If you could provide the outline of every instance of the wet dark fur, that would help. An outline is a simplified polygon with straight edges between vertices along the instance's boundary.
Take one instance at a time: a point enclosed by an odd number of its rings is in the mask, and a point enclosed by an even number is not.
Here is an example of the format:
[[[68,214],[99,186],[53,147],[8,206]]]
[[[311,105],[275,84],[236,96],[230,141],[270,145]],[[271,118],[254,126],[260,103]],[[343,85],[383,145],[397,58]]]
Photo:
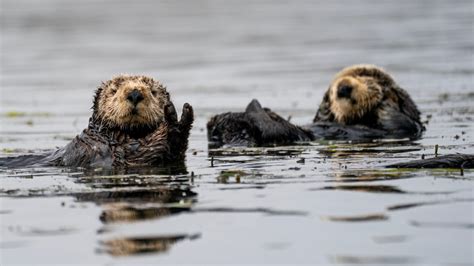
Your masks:
[[[164,121],[158,124],[141,127],[129,128],[125,126],[115,127],[103,122],[97,114],[98,110],[98,101],[102,91],[102,87],[97,90],[94,100],[93,113],[87,128],[64,147],[50,154],[21,156],[14,158],[1,158],[0,166],[13,167],[22,167],[35,165],[83,167],[120,167],[143,166],[163,166],[169,164],[183,164],[188,144],[188,139],[194,118],[192,107],[188,103],[184,104],[181,119],[178,121],[176,112],[167,92],[168,102],[164,108]]]
[[[388,168],[474,168],[474,155],[468,154],[451,154],[432,158],[416,160],[407,162],[394,164],[386,166]]]
[[[406,91],[397,85],[393,79],[383,71],[377,68],[361,66],[352,70],[350,76],[355,76],[367,78],[374,84],[367,84],[370,92],[372,86],[378,85],[382,90],[381,100],[369,111],[361,117],[354,120],[347,121],[344,125],[357,125],[365,129],[367,135],[373,135],[373,138],[406,138],[415,139],[420,138],[424,128],[420,121],[420,112]],[[329,88],[323,98],[316,115],[313,121],[315,125],[309,126],[318,128],[318,124],[322,122],[327,123],[339,123],[335,119],[335,115],[331,110],[331,102]],[[354,129],[359,132],[359,127]],[[346,139],[354,139],[351,136]],[[356,140],[359,134],[355,135]]]
[[[269,146],[290,144],[299,141],[309,141],[313,139],[311,132],[300,127],[293,125],[278,115],[267,108],[262,108],[260,104],[257,100],[252,100],[244,112],[230,112],[217,115],[211,118],[207,125],[207,130],[208,138],[211,147],[218,147],[223,145],[232,146]]]

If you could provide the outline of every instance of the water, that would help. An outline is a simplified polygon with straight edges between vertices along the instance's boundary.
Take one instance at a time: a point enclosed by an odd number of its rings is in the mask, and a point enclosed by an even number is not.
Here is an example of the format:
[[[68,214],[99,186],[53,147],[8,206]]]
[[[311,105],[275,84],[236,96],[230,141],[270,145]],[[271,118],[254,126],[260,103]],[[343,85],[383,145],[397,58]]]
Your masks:
[[[129,265],[144,263],[264,263],[448,265],[466,265],[474,262],[473,170],[441,170],[398,171],[382,168],[386,164],[433,155],[436,143],[441,153],[474,153],[474,54],[474,4],[470,1],[302,1],[289,3],[282,1],[63,1],[2,0],[1,5],[1,63],[0,148],[3,156],[36,152],[64,145],[87,125],[93,92],[100,82],[120,73],[151,75],[166,84],[177,107],[188,101],[195,109],[196,117],[187,157],[187,175],[172,175],[150,172],[132,174],[97,172],[54,168],[2,170],[0,194],[0,264],[16,263]],[[367,145],[351,145],[320,143],[285,148],[208,151],[204,125],[213,113],[242,110],[252,97],[298,124],[309,123],[333,75],[343,67],[355,63],[372,63],[385,67],[412,96],[428,123],[423,139],[412,143],[391,143]],[[296,162],[305,157],[305,164]]]

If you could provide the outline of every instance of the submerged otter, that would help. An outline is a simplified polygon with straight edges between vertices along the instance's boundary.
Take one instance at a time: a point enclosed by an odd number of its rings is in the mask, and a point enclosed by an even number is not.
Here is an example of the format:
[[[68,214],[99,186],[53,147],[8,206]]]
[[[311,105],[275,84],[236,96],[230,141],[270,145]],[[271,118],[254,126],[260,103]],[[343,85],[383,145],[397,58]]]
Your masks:
[[[289,144],[298,140],[303,141],[324,139],[330,140],[370,141],[375,139],[392,138],[403,138],[416,139],[420,137],[424,129],[420,121],[420,113],[415,104],[405,90],[398,86],[391,76],[381,69],[372,65],[356,65],[344,69],[336,76],[326,92],[312,124],[301,127],[295,126],[268,109],[259,107],[259,115],[249,116],[249,111],[242,113],[226,113],[215,116],[208,122],[208,141],[231,145],[239,145],[264,146],[270,143],[281,145]],[[248,107],[255,105],[256,99]],[[267,117],[277,117],[280,119],[271,119]],[[265,135],[261,132],[272,132]]]
[[[347,126],[354,126],[358,130],[364,130],[373,138],[405,138],[416,139],[420,137],[424,129],[420,121],[420,112],[406,91],[399,86],[388,73],[376,66],[372,65],[356,65],[345,68],[337,74],[325,94],[313,122],[316,124],[309,127],[318,126],[318,123],[324,122],[335,123]],[[354,139],[349,135],[342,138],[345,139]]]
[[[230,112],[217,115],[212,117],[207,124],[207,134],[210,147],[218,147],[223,145],[238,146],[269,146],[290,144],[299,141],[308,141],[313,140],[313,136],[310,131],[294,125],[289,122],[267,108],[263,108],[257,100],[252,100],[244,112]]]
[[[2,163],[6,166],[27,166],[33,164],[57,166],[92,167],[160,166],[166,164],[184,162],[190,130],[194,119],[192,107],[188,104],[184,104],[181,119],[178,123],[176,111],[168,93],[163,85],[149,77],[122,75],[103,83],[96,91],[93,103],[93,113],[87,128],[67,145],[51,154],[22,156],[15,158],[8,158]]]

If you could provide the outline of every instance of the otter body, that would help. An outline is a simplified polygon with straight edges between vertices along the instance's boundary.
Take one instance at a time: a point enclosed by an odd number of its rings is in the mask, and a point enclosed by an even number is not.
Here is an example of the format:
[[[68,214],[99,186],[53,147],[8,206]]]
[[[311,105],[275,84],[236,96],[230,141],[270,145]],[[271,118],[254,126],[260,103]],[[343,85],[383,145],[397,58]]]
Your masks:
[[[263,146],[286,145],[300,141],[308,141],[313,140],[313,136],[310,131],[294,125],[289,122],[267,108],[263,108],[257,100],[252,100],[244,112],[230,112],[217,115],[211,118],[207,125],[207,134],[210,147],[217,147],[225,145],[230,146]]]
[[[474,168],[474,155],[470,154],[448,154],[450,155],[445,155],[433,158],[416,160],[407,162],[394,164],[386,166],[388,168]]]
[[[363,128],[371,138],[405,138],[416,139],[420,137],[424,129],[420,121],[420,112],[406,91],[399,86],[397,84],[390,75],[380,68],[372,65],[355,65],[346,68],[337,74],[325,94],[313,121],[315,124],[309,127],[317,127],[319,123],[334,123],[346,126],[355,126],[354,130],[358,131]],[[352,138],[350,136],[342,139],[357,139],[358,133]]]
[[[167,164],[184,162],[190,130],[194,119],[192,107],[186,103],[183,107],[182,119],[178,122],[175,109],[165,88],[159,83],[150,78],[142,76],[128,76],[122,75],[103,83],[96,91],[93,107],[93,113],[87,128],[64,147],[50,154],[22,156],[15,158],[3,160],[3,165],[13,167],[36,165],[67,166],[80,167],[115,167],[138,166],[161,166]]]

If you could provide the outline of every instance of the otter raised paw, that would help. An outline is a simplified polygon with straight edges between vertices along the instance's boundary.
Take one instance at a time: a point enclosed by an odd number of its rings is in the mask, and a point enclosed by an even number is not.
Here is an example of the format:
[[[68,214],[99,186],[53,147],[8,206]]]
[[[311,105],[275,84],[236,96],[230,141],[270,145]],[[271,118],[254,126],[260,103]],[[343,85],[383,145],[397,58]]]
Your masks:
[[[229,146],[269,146],[289,144],[299,141],[309,141],[313,139],[313,135],[310,131],[294,125],[289,122],[267,108],[263,108],[257,100],[252,100],[244,112],[230,112],[217,115],[211,118],[207,125],[207,134],[210,147],[219,147],[224,145]]]
[[[336,135],[326,134],[326,138],[346,139],[371,138],[405,138],[416,139],[420,137],[424,128],[420,121],[420,112],[406,91],[399,86],[390,75],[380,68],[372,65],[355,65],[344,69],[336,75],[325,95],[314,119],[315,125],[310,126],[317,130],[316,135],[325,134],[319,127],[320,123],[333,123],[341,125],[351,131],[354,125],[355,134],[348,133],[346,137]]]
[[[194,119],[192,107],[188,104],[184,105],[181,120],[178,121],[175,109],[166,88],[158,82],[149,77],[121,75],[103,83],[96,91],[93,106],[93,113],[87,128],[64,147],[47,156],[43,156],[35,163],[58,166],[94,167],[161,166],[167,164],[183,163],[188,143],[189,133]],[[28,164],[34,163],[30,157],[23,157],[30,160],[24,160],[21,157],[2,163],[6,166],[28,166],[20,162],[24,161]]]

